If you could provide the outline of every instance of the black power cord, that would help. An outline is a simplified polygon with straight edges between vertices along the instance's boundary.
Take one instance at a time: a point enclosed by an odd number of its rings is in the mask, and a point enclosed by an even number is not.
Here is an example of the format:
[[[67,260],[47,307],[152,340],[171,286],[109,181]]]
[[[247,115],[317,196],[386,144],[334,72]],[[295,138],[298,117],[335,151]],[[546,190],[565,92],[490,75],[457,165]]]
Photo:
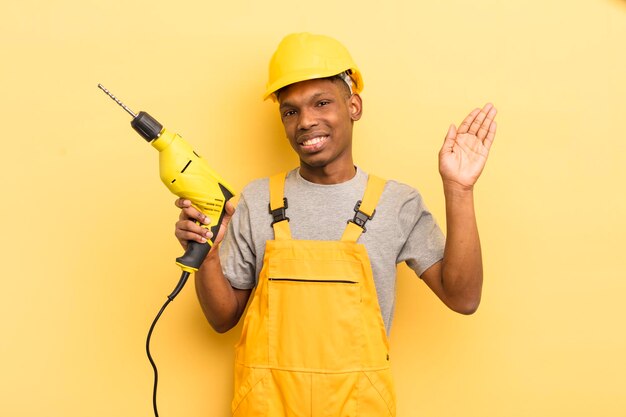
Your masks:
[[[149,360],[154,372],[154,378],[153,395],[152,400],[155,417],[159,417],[156,398],[157,397],[158,371],[155,363],[150,352],[150,342],[153,331],[157,322],[167,306],[178,294],[184,286],[190,274],[188,271],[184,271],[181,276],[177,285],[173,292],[167,297],[167,300],[161,308],[153,321],[148,332],[146,343],[146,352]]]

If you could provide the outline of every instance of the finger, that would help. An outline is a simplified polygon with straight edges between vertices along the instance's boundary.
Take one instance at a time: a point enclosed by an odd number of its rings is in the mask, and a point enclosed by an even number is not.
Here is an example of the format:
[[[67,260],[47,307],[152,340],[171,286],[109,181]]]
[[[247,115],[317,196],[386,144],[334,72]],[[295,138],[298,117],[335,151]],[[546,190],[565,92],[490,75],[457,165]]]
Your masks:
[[[179,215],[179,220],[194,220],[206,225],[211,223],[211,219],[207,216],[191,205],[190,207],[186,207],[182,209]]]
[[[210,224],[210,218],[193,206],[191,200],[180,198],[175,201],[176,206],[182,209],[178,219],[182,220],[189,219],[193,219],[198,221],[204,224]]]
[[[177,231],[175,235],[181,244],[185,247],[187,242],[194,241],[200,243],[204,243],[211,239],[213,235],[210,231],[205,235],[200,235],[190,232],[181,231]]]
[[[479,114],[480,110],[479,108],[476,108],[465,118],[459,127],[457,133],[467,133],[472,123],[477,115]]]
[[[180,240],[193,240],[202,243],[209,239],[213,236],[212,232],[208,229],[200,226],[196,223],[190,220],[182,220],[176,223],[175,236]]]
[[[175,202],[176,207],[181,208],[189,207],[191,206],[191,202],[189,200],[182,198],[178,198]]]
[[[200,225],[194,221],[190,220],[182,220],[176,223],[177,229],[184,233],[190,232],[202,236],[207,237],[211,233],[209,229]]]
[[[490,125],[489,130],[484,141],[484,144],[488,151],[490,149],[494,141],[497,127],[497,125],[495,121],[493,121]]]
[[[468,131],[468,133],[473,134],[471,135],[476,135],[487,115],[493,106],[491,103],[487,103],[475,118],[470,127]]]
[[[483,121],[476,135],[483,142],[489,131],[491,125],[497,113],[497,109],[494,107],[492,107]]]

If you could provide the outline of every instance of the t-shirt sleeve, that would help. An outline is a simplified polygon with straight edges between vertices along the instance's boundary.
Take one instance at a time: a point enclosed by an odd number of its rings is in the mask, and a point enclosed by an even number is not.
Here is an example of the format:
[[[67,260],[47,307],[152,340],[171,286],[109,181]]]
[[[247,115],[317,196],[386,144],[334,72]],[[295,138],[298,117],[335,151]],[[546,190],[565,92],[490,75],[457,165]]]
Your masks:
[[[425,205],[421,196],[416,190],[412,190],[405,202],[400,210],[399,220],[400,232],[406,240],[398,256],[397,263],[406,262],[409,267],[419,276],[434,264],[443,259],[445,244],[445,238],[441,229],[434,218]]]
[[[219,255],[223,273],[233,287],[239,289],[252,289],[256,283],[255,272],[256,256],[252,242],[252,234],[249,207],[245,199],[245,195],[242,193],[234,214],[229,224],[224,238],[219,248]]]

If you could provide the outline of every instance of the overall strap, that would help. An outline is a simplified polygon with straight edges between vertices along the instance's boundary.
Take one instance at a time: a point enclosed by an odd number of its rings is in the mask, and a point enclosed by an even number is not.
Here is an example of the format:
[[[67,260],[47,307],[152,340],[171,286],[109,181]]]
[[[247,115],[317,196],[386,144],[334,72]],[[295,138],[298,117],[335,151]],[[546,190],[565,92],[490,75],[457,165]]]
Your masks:
[[[353,219],[348,221],[348,225],[344,231],[341,241],[357,242],[362,233],[366,232],[365,223],[373,218],[375,213],[375,208],[384,189],[386,181],[380,178],[370,174],[368,180],[363,199],[358,201],[354,209],[356,213]]]
[[[288,221],[290,220],[286,216],[287,200],[284,196],[284,188],[286,173],[280,173],[270,177],[269,181],[270,195],[270,200],[269,211],[273,218],[272,226],[274,230],[275,240],[291,240],[291,234]]]

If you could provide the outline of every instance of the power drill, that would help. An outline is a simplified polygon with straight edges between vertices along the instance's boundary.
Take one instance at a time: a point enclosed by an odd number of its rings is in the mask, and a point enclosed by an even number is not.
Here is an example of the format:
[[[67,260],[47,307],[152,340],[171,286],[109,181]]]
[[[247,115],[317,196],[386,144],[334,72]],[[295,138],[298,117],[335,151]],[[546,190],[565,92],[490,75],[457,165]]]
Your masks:
[[[158,417],[156,402],[156,392],[158,377],[156,366],[150,354],[149,345],[151,335],[155,325],[165,308],[178,294],[184,286],[191,272],[197,271],[213,245],[225,212],[225,203],[234,196],[233,190],[191,147],[180,135],[171,132],[166,129],[155,119],[147,113],[142,111],[137,115],[99,83],[98,87],[133,117],[131,125],[143,138],[159,151],[159,169],[161,179],[170,191],[179,197],[190,200],[194,206],[211,219],[210,226],[213,237],[204,244],[189,240],[187,249],[182,257],[176,258],[176,262],[183,271],[178,283],[157,315],[150,328],[146,344],[147,355],[154,370],[155,376],[153,395],[153,406],[155,414]]]
[[[190,200],[194,206],[211,219],[210,229],[213,233],[212,239],[203,244],[191,240],[184,255],[176,259],[176,263],[180,266],[182,270],[189,273],[197,271],[213,244],[225,212],[225,204],[234,194],[231,187],[200,157],[182,137],[163,128],[161,124],[146,112],[142,111],[137,115],[99,83],[97,86],[132,116],[131,126],[148,142],[159,151],[159,169],[161,179],[170,191],[180,197]]]

